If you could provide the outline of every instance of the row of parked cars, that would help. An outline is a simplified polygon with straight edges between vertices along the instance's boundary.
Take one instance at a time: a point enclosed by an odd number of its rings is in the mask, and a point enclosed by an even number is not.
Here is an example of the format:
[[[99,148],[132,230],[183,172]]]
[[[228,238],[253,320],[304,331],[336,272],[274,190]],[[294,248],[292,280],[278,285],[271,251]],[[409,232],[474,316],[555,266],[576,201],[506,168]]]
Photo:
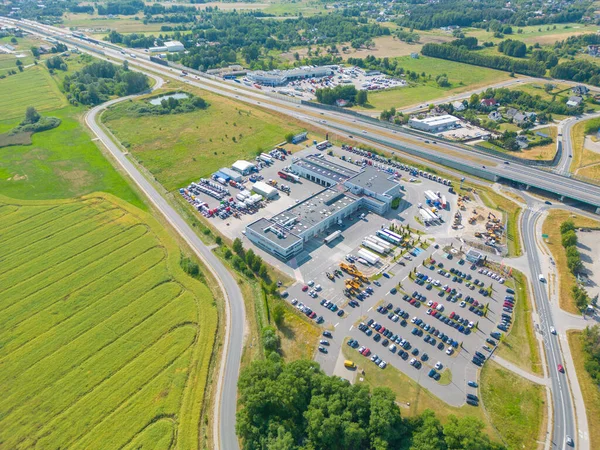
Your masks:
[[[308,317],[315,320],[317,324],[320,324],[324,322],[324,319],[322,315],[317,316],[317,313],[312,310],[311,308],[294,298],[294,299],[291,300],[291,304],[296,307],[299,311],[303,313]]]

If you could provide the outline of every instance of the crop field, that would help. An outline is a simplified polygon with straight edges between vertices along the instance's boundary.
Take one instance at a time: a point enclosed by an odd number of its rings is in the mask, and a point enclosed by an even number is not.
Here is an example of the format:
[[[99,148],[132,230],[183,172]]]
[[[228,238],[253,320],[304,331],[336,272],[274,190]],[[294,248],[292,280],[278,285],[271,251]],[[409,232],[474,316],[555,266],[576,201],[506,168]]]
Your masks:
[[[301,131],[300,127],[289,119],[277,116],[204,91],[193,91],[211,105],[205,110],[198,110],[193,112],[167,116],[156,116],[132,117],[127,115],[127,103],[121,103],[103,114],[102,121],[128,149],[169,191],[177,189],[210,174],[223,166],[228,166],[237,159],[254,158],[259,149],[263,151],[283,141],[287,133]]]
[[[40,112],[58,108],[66,105],[66,100],[46,70],[41,67],[31,67],[22,72],[5,78],[0,81],[0,119],[3,120],[23,117],[27,106],[34,106]]]
[[[504,35],[504,38],[495,38],[493,32],[480,29],[471,29],[463,30],[467,36],[477,37],[480,43],[485,42],[499,42],[507,38],[520,40],[529,46],[538,43],[541,45],[551,45],[558,41],[563,40],[570,36],[574,36],[589,33],[595,33],[599,28],[592,25],[588,26],[576,23],[569,24],[555,24],[522,27],[523,33],[517,33],[518,27],[513,27],[513,35]]]
[[[22,201],[0,196],[0,290],[3,294],[0,300],[0,380],[3,394],[0,400],[0,441],[5,448],[138,448],[152,444],[153,448],[199,448],[198,432],[206,380],[216,329],[216,308],[208,288],[185,274],[179,266],[180,251],[163,229],[149,215],[112,196],[95,194],[78,200],[55,201]]]
[[[422,56],[417,59],[409,57],[397,57],[399,66],[403,67],[405,71],[415,71],[420,74],[424,72],[427,76],[431,75],[433,81],[421,82],[413,86],[368,93],[368,97],[370,106],[377,110],[389,109],[391,107],[405,107],[435,99],[449,96],[484,86],[504,81],[509,79],[509,73],[486,68],[474,66],[458,62],[448,61],[436,58],[431,58]],[[435,82],[435,77],[442,74],[446,74],[451,85],[445,88],[439,87]]]

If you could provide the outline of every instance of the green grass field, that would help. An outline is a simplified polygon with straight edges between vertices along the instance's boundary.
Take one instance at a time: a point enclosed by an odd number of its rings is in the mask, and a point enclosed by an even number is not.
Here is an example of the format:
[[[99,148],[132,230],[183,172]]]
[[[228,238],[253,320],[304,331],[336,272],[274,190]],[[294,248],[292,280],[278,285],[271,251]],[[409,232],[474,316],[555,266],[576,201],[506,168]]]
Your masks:
[[[112,196],[96,194],[81,199],[58,201],[26,201],[0,197],[0,289],[3,293],[0,303],[0,377],[3,395],[0,401],[0,442],[7,448],[140,448],[149,444],[154,448],[198,448],[200,440],[198,434],[204,391],[216,328],[216,310],[209,288],[184,274],[179,265],[180,251],[163,229],[149,215]]]
[[[210,108],[189,113],[166,116],[144,116],[143,118],[127,117],[127,103],[119,104],[103,114],[102,120],[122,143],[127,146],[133,155],[169,190],[177,189],[208,175],[224,166],[228,166],[238,158],[255,158],[258,149],[266,150],[283,141],[287,133],[300,131],[300,128],[289,119],[277,116],[204,91],[193,91],[210,103]]]
[[[482,67],[474,66],[462,63],[421,56],[417,59],[406,56],[397,58],[399,65],[407,71],[425,72],[427,76],[431,74],[433,80],[418,84],[414,86],[369,93],[369,104],[376,110],[388,109],[392,107],[403,107],[456,94],[487,85],[501,82],[510,78],[508,73]],[[444,88],[439,87],[435,82],[436,76],[446,73],[451,86]]]
[[[498,349],[498,355],[522,368],[527,371],[541,375],[543,374],[542,363],[536,338],[531,315],[532,309],[531,300],[528,294],[525,277],[521,272],[513,271],[513,275],[516,282],[514,287],[517,294],[517,301],[515,311],[515,319],[514,324],[510,332],[501,342]]]
[[[27,68],[24,72],[12,75],[0,80],[0,120],[19,118],[23,117],[25,110],[27,106],[33,106],[41,112],[59,108],[67,104],[66,98],[62,94],[46,69],[39,66]]]
[[[34,134],[31,145],[11,146],[0,151],[0,194],[19,199],[34,199],[38,200],[68,198],[88,194],[99,191],[107,192],[122,198],[145,210],[145,205],[92,141],[81,122],[85,110],[81,107],[65,106],[68,102],[57,86],[65,73],[50,76],[46,68],[40,65],[26,70],[22,73],[0,80],[0,133],[7,132],[18,124],[23,118],[27,106],[34,106],[44,115],[58,117],[62,121],[60,126],[52,130]],[[77,60],[69,61],[70,69],[82,66]]]
[[[488,361],[481,373],[480,387],[483,403],[494,426],[501,434],[509,449],[534,449],[543,447],[543,438],[546,430],[545,426],[547,420],[544,388],[517,375],[503,368],[493,361]]]

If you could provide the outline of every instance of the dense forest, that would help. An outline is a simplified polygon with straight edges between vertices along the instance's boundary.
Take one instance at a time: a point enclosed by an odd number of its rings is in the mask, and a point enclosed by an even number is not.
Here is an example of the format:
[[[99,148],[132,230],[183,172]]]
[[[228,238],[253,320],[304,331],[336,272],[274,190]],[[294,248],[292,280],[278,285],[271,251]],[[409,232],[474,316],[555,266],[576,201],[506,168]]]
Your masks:
[[[203,14],[190,35],[186,36],[189,53],[181,57],[181,63],[189,67],[204,70],[229,64],[234,61],[237,51],[241,54],[246,64],[251,67],[271,50],[287,51],[294,46],[327,45],[349,42],[356,48],[369,44],[374,37],[390,34],[390,30],[375,23],[369,23],[365,20],[346,16],[341,13],[293,18],[283,20],[257,19],[254,13],[227,13],[212,11]],[[197,42],[202,45],[198,46],[191,44]]]
[[[499,31],[502,26],[511,25],[519,27],[530,25],[539,25],[553,23],[562,23],[575,22],[581,19],[592,2],[586,1],[555,4],[538,1],[513,3],[509,8],[504,0],[483,0],[475,3],[469,0],[446,0],[442,2],[411,2],[409,13],[402,16],[396,23],[402,26],[423,30],[449,26],[474,27],[488,29],[494,32]],[[540,10],[544,14],[537,14]]]
[[[545,65],[537,61],[527,59],[521,60],[517,60],[503,56],[487,55],[470,51],[466,49],[447,44],[439,44],[429,43],[424,45],[421,51],[423,55],[461,62],[506,71],[539,77],[545,75],[546,69]]]
[[[588,83],[596,86],[600,86],[600,67],[586,60],[576,60],[574,61],[567,61],[557,65],[551,69],[550,74],[553,78],[557,78],[567,80],[572,80],[578,82]]]
[[[65,76],[63,86],[68,98],[71,103],[79,103],[87,105],[95,105],[106,101],[112,96],[123,96],[138,93],[148,89],[149,85],[149,81],[147,76],[139,72],[130,71],[127,66],[117,66],[105,61],[100,61],[89,64],[80,70],[70,75]]]
[[[389,450],[402,448],[436,450],[460,449],[465,450],[501,450],[503,446],[490,440],[482,430],[484,425],[480,420],[473,417],[457,418],[451,415],[445,424],[441,424],[435,413],[429,410],[414,418],[403,419],[394,395],[388,388],[375,388],[371,392],[366,384],[353,385],[342,379],[325,375],[315,361],[302,360],[285,364],[277,353],[273,352],[264,360],[256,361],[242,371],[239,381],[239,403],[241,407],[237,415],[236,429],[245,450],[259,449],[314,450]],[[264,347],[276,346],[277,335],[265,329],[263,333],[263,340],[268,339]]]

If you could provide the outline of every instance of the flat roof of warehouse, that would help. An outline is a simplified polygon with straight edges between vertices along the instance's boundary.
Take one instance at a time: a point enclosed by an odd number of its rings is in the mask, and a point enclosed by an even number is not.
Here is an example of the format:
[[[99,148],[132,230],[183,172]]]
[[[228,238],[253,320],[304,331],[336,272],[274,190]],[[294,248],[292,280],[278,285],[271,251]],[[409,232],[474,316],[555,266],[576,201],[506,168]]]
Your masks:
[[[398,183],[393,179],[393,175],[384,171],[379,170],[370,166],[365,166],[364,170],[359,173],[355,176],[351,178],[348,182],[374,192],[384,194],[390,190],[397,187]]]
[[[290,230],[284,230],[270,219],[262,218],[248,225],[248,228],[261,235],[265,238],[282,247],[287,248],[294,244],[302,239],[289,231]]]
[[[320,157],[312,155],[306,157],[294,162],[294,164],[305,167],[310,170],[332,179],[338,182],[342,182],[349,178],[355,176],[358,172]]]
[[[359,199],[333,189],[326,189],[274,216],[271,220],[276,223],[280,224],[294,233],[299,235],[311,228],[330,216],[342,209],[357,201]]]

